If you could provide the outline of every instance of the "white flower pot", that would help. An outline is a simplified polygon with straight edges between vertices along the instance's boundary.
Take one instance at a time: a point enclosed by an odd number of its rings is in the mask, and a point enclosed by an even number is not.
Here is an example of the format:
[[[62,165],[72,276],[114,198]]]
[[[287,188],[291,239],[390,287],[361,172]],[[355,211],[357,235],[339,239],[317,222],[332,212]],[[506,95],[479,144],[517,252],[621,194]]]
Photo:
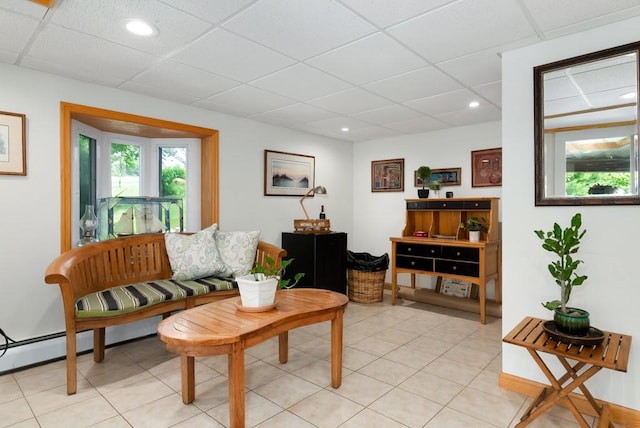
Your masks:
[[[469,241],[472,242],[479,242],[480,238],[480,231],[469,231]]]
[[[251,274],[236,278],[241,296],[242,306],[255,308],[256,307],[266,307],[274,304],[275,300],[275,295],[279,281],[275,278],[270,278],[258,281],[256,281],[253,274]]]

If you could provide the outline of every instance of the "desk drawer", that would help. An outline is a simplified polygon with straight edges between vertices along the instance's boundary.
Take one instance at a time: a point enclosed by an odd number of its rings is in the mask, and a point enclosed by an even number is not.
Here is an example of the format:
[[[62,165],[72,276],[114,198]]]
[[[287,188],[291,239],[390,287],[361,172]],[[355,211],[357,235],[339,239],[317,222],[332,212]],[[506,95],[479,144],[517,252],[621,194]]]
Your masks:
[[[440,256],[441,252],[441,247],[437,245],[425,245],[409,243],[396,243],[396,252],[398,255],[402,255],[424,257],[435,257]]]
[[[442,257],[448,259],[464,261],[473,262],[479,262],[479,248],[457,247],[442,246]]]
[[[434,271],[434,263],[432,258],[410,257],[398,255],[396,258],[396,267],[401,268],[418,270],[432,272]]]
[[[438,272],[447,273],[465,276],[475,277],[479,276],[479,263],[471,263],[458,261],[448,260],[435,260],[435,271]]]

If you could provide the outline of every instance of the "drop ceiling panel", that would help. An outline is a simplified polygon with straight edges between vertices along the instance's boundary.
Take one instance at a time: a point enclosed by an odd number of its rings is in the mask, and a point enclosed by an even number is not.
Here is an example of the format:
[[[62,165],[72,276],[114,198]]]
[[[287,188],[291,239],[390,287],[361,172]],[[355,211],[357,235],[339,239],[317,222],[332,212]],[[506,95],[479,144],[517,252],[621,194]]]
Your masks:
[[[97,70],[100,74],[125,79],[130,78],[153,64],[158,59],[151,55],[95,37],[57,26],[47,26],[33,43],[28,54],[51,63],[63,65],[67,69],[71,68],[81,70],[90,75],[92,70]],[[112,60],[117,57],[117,61]]]
[[[517,40],[536,34],[519,6],[517,2],[510,0],[462,0],[450,4],[431,13],[425,14],[413,19],[389,28],[388,32],[400,41],[413,49],[434,64]]]
[[[88,0],[63,0],[53,11],[51,22],[57,25],[95,36],[116,43],[156,55],[165,55],[191,41],[212,27],[210,23],[154,0],[120,1]],[[123,28],[122,21],[134,17],[143,17],[158,29],[158,34],[154,37],[140,37],[132,35]]]
[[[246,85],[242,85],[196,103],[196,105],[203,105],[227,107],[230,111],[234,111],[242,116],[246,116],[264,112],[288,105],[295,104],[294,100],[256,88]]]
[[[341,2],[354,10],[378,26],[383,28],[405,20],[442,6],[452,2],[455,0],[408,0],[396,1],[374,0],[341,0]]]
[[[436,118],[455,126],[463,126],[478,123],[492,121],[497,121],[501,119],[501,113],[499,109],[491,105],[481,105],[480,107],[473,109],[467,109],[445,113],[436,116]]]
[[[475,86],[501,80],[501,59],[494,49],[472,53],[472,54],[452,60],[436,64],[440,69],[466,86]]]
[[[383,33],[378,33],[372,36],[359,40],[351,44],[314,58],[307,62],[329,73],[342,78],[357,85],[361,85],[386,78],[422,67],[427,65],[425,61]]]
[[[435,67],[430,66],[395,76],[366,85],[366,89],[400,103],[407,101],[426,97],[442,93],[450,92],[462,88],[461,84]]]
[[[450,127],[451,125],[438,119],[427,117],[420,118],[385,124],[384,127],[406,134],[412,134],[424,132],[429,132]]]
[[[2,16],[2,10],[14,12],[18,14],[27,16],[38,19],[43,19],[48,10],[47,8],[43,6],[31,1],[19,0],[3,0],[0,4],[0,16]],[[6,22],[3,18],[2,22],[5,23]]]
[[[186,1],[164,0],[158,0],[167,5],[184,11],[192,15],[208,21],[208,22],[216,24],[236,13],[256,0],[192,0]]]
[[[167,94],[174,94],[172,98],[182,95],[193,98],[195,100],[208,97],[240,85],[240,83],[230,79],[177,63],[169,61],[164,61],[151,68],[135,77],[130,83],[141,85],[150,88],[154,88]],[[121,88],[126,90],[129,87],[127,82]]]
[[[92,70],[89,63],[82,66],[66,63],[55,63],[39,58],[27,56],[20,61],[20,66],[23,67],[73,79],[89,82],[100,85],[110,87],[117,87],[124,79],[103,74],[101,70]]]
[[[461,90],[407,102],[406,105],[409,107],[422,112],[428,115],[434,116],[439,114],[463,110],[468,108],[468,103],[479,98],[474,93],[467,89],[461,89]]]
[[[365,121],[374,124],[381,124],[383,125],[388,123],[397,122],[423,117],[423,114],[403,106],[394,104],[390,106],[384,107],[351,115],[356,119]]]
[[[305,124],[311,122],[323,120],[337,117],[337,114],[320,108],[305,104],[295,104],[266,112],[258,115],[252,116],[252,119],[259,119],[264,117],[289,123],[290,124]]]
[[[379,96],[358,88],[349,90],[309,101],[309,103],[324,109],[343,114],[351,114],[390,105],[391,101]]]
[[[222,25],[226,29],[260,43],[299,60],[311,57],[372,33],[377,29],[359,17],[337,2],[328,2],[324,0],[264,0],[253,5]]]
[[[249,81],[284,68],[294,63],[292,59],[265,47],[221,29],[216,29],[175,55],[173,60],[198,68],[216,73],[234,80]]]
[[[33,18],[28,16],[18,15],[7,12],[0,9],[0,38],[0,50],[18,54],[26,47],[33,33],[38,26],[39,20]]]
[[[617,0],[613,1],[591,0],[565,0],[561,1],[553,0],[522,0],[532,16],[542,30],[546,32],[582,22],[603,18],[607,15],[622,11],[629,17],[629,9],[640,5],[640,0]],[[603,25],[603,22],[597,25]]]
[[[353,86],[348,83],[338,79],[323,72],[302,63],[299,63],[292,66],[251,82],[251,85],[287,96],[298,100],[303,101],[342,91]]]
[[[502,96],[502,86],[500,81],[491,83],[472,87],[471,89],[482,96],[486,99],[493,103],[497,106],[501,106]]]

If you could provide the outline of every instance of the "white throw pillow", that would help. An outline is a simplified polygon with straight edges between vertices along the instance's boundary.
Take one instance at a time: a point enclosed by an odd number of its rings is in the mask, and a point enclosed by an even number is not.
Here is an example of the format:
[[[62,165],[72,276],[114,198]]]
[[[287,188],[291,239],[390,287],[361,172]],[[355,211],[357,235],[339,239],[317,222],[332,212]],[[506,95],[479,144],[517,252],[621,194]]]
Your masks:
[[[216,246],[214,235],[217,228],[217,223],[203,230],[191,235],[187,235],[175,233],[165,233],[165,244],[170,263],[173,273],[173,280],[189,280],[218,275],[222,276],[226,268],[225,264]]]
[[[226,232],[216,231],[214,235],[217,247],[221,257],[227,267],[223,276],[234,277],[247,275],[254,265],[257,247],[260,235],[260,231],[239,232]]]

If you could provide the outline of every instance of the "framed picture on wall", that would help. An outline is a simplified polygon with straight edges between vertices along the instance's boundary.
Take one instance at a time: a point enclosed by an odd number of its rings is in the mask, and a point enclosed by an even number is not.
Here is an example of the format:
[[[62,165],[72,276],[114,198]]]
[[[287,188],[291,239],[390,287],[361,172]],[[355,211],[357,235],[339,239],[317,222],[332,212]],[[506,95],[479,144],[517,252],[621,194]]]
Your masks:
[[[7,175],[26,175],[26,116],[22,114],[6,112],[0,112],[0,174]]]
[[[472,187],[502,186],[502,148],[493,148],[495,149],[480,150],[471,152],[472,182]]]
[[[264,150],[264,196],[304,196],[308,191],[314,187],[315,173],[315,157],[311,156],[284,152]]]
[[[431,169],[431,181],[439,181],[441,184],[441,186],[452,186],[461,184],[461,168],[447,168],[443,169]],[[422,187],[423,183],[418,175],[416,170],[414,173],[414,179],[415,187]]]
[[[404,191],[404,159],[392,159],[386,160],[372,161],[371,174],[371,192],[381,192]]]

